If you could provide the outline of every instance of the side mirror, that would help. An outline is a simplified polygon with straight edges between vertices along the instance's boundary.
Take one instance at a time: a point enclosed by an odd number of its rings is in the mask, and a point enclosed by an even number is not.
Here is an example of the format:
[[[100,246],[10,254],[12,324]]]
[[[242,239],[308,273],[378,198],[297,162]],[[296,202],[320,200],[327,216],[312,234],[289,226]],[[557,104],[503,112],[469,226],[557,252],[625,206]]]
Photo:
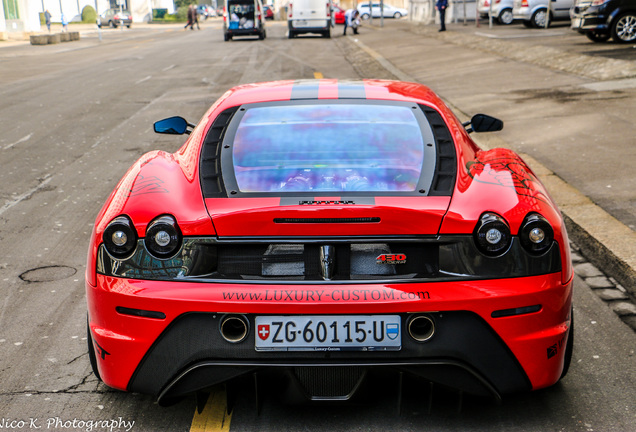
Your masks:
[[[180,135],[186,133],[184,134],[189,134],[190,130],[187,128],[196,126],[187,122],[183,117],[175,116],[158,121],[154,123],[154,131],[155,133]]]
[[[503,129],[503,121],[491,116],[484,114],[477,114],[472,117],[471,122],[464,123],[464,126],[470,126],[467,130],[468,133],[475,132],[492,132],[499,131]]]

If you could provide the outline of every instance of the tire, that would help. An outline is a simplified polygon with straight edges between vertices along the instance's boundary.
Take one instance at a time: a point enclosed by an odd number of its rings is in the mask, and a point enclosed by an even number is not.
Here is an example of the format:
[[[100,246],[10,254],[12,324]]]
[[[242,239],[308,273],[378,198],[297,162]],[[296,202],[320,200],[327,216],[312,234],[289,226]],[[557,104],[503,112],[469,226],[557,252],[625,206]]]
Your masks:
[[[513,9],[507,8],[501,11],[497,19],[498,23],[502,25],[508,25],[512,24],[513,20],[514,20],[512,10]]]
[[[631,12],[619,16],[611,25],[611,32],[613,40],[618,43],[630,43],[636,41],[636,14]]]
[[[261,32],[260,32],[258,36],[259,40],[264,40],[265,38],[265,32],[263,31]]]
[[[100,382],[102,381],[98,370],[95,349],[93,342],[89,324],[88,323],[88,316],[87,318],[87,337],[88,351],[90,363],[93,372],[96,377]]]
[[[566,349],[564,359],[564,364],[563,368],[562,373],[559,379],[563,379],[567,375],[571,362],[573,353],[574,335],[574,323],[573,310],[570,316],[571,317],[570,328],[568,334],[568,340],[566,345]]]
[[[323,32],[322,36],[326,38],[331,38],[331,36],[330,29],[328,29],[324,32]]]
[[[538,28],[545,28],[545,20],[547,16],[547,10],[545,9],[538,9],[540,10],[535,11],[531,18],[531,22],[533,27]],[[548,20],[548,28],[550,24]]]
[[[365,13],[361,15],[360,18],[365,21],[369,19],[370,17],[371,16],[367,13]]]
[[[129,25],[126,26],[129,30],[131,27],[130,23]]]
[[[588,39],[594,42],[605,42],[609,40],[610,39],[610,35],[606,33],[600,33],[596,31],[592,31],[590,32],[586,32],[585,35]]]
[[[393,16],[394,19],[399,19],[403,16],[398,12],[396,12]]]
[[[229,41],[231,40],[231,36],[227,33],[225,33],[224,36],[224,41]]]
[[[291,39],[295,37],[295,33],[293,31],[289,30],[288,33],[288,38]]]
[[[108,23],[110,28],[115,28],[117,27],[113,21],[109,21],[109,23]]]

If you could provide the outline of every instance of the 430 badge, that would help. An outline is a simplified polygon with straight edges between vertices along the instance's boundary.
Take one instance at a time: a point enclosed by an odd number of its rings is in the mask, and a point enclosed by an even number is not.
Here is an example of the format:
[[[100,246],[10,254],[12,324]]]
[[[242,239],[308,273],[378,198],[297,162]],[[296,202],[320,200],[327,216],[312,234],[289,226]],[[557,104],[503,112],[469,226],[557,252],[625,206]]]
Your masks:
[[[401,350],[401,318],[397,315],[373,315],[333,316],[325,315],[323,316],[262,316],[256,317],[256,324],[257,336],[255,340],[255,350],[260,351],[338,351],[342,350],[387,351]]]

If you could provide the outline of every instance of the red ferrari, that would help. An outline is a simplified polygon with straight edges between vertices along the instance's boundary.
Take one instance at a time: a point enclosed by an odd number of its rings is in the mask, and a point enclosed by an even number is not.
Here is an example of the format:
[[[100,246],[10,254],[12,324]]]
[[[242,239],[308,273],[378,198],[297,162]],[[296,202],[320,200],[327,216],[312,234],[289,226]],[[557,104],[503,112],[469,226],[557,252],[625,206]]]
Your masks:
[[[123,177],[97,217],[89,249],[86,276],[89,354],[94,372],[108,387],[154,395],[164,406],[181,397],[245,375],[282,377],[294,393],[311,400],[349,399],[374,370],[412,375],[474,394],[500,398],[503,394],[549,387],[566,375],[573,350],[572,275],[567,235],[560,212],[542,184],[519,156],[507,149],[480,150],[468,134],[501,130],[503,122],[479,113],[463,125],[431,89],[416,83],[370,80],[356,82],[325,79],[248,84],[231,89],[215,102],[196,126],[177,116],[154,123],[156,133],[189,135],[177,153],[154,151],[142,156]]]

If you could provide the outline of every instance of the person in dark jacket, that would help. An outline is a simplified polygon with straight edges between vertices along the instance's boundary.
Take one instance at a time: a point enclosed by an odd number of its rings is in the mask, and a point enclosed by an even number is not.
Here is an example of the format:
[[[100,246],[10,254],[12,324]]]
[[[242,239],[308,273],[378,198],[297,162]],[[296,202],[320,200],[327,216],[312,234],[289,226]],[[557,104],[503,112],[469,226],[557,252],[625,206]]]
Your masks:
[[[448,0],[437,0],[436,5],[436,7],[439,12],[440,21],[441,25],[440,32],[445,31],[446,31],[445,22],[445,16],[446,10],[448,6]]]

